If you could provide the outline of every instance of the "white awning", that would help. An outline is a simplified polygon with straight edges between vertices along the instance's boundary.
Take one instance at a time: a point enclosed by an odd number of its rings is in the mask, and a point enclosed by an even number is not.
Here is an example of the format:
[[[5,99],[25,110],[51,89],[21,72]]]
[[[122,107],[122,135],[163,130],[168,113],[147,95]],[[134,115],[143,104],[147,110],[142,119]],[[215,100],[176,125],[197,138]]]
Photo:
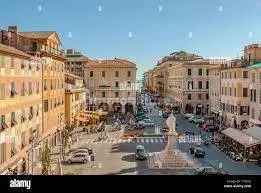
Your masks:
[[[237,129],[232,128],[228,128],[220,132],[227,136],[241,144],[245,146],[245,147],[249,147],[254,145],[259,144],[261,143],[261,140],[254,137],[250,135],[249,135],[243,131],[241,131]]]
[[[261,140],[261,127],[253,127],[249,128],[246,130],[244,132],[249,135],[257,139]]]

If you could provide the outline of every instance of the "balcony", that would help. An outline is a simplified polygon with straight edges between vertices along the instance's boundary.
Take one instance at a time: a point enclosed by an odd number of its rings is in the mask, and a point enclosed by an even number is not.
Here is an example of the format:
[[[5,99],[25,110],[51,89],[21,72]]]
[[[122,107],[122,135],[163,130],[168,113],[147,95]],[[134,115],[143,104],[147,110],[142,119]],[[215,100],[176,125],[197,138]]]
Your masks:
[[[22,115],[21,118],[21,123],[25,122],[26,119],[24,115]]]
[[[34,114],[30,113],[28,119],[31,120],[33,119],[33,115]]]
[[[11,127],[15,127],[13,126],[17,125],[17,121],[13,119],[12,121],[11,119]]]
[[[11,98],[15,97],[16,94],[17,96],[17,92],[15,90],[11,90],[10,92],[10,96]]]
[[[4,121],[0,126],[0,130],[4,130],[8,128],[8,126]]]

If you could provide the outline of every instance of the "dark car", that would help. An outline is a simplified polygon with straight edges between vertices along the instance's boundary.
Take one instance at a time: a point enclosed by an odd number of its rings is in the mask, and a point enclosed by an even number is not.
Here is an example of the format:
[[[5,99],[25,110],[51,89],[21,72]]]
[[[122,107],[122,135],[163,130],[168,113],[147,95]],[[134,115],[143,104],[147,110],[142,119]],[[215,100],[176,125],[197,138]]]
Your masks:
[[[259,159],[256,164],[259,166],[261,166],[261,159]]]
[[[197,168],[196,171],[196,175],[216,175],[214,176],[219,175],[228,175],[228,173],[220,169],[216,169],[212,167],[204,167],[200,168]]]
[[[207,132],[215,132],[219,130],[218,127],[217,127],[213,125],[208,125],[206,129]]]
[[[190,153],[193,154],[195,153],[196,148],[200,147],[197,145],[191,145],[189,149]]]
[[[205,156],[205,151],[201,148],[195,148],[194,152],[194,156],[197,158],[204,158]]]

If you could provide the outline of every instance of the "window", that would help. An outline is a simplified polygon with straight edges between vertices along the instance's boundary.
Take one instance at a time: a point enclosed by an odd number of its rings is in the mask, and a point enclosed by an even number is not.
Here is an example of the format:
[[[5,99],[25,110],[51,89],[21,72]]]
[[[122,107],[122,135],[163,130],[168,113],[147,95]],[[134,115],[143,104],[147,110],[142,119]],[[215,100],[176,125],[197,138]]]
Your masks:
[[[115,71],[115,77],[119,77],[119,71]]]
[[[201,76],[202,76],[202,69],[198,69],[198,75]]]
[[[209,100],[209,94],[207,92],[206,96],[206,100]]]
[[[1,83],[0,84],[0,100],[3,99],[5,99],[5,84]]]
[[[36,84],[36,93],[39,94],[40,86],[38,81]]]
[[[255,73],[252,73],[251,78],[252,78],[252,82],[255,83]]]
[[[191,76],[192,74],[192,73],[191,69],[188,69],[188,76]]]
[[[256,102],[256,89],[254,89],[253,92],[253,101]]]
[[[130,96],[130,92],[128,92],[127,94],[128,98]]]
[[[230,86],[229,91],[229,96],[232,96],[232,88]]]
[[[4,129],[8,128],[8,127],[5,120],[5,115],[1,115],[0,118],[0,130],[4,130]]]
[[[15,68],[15,64],[14,59],[15,58],[11,57],[11,66],[9,67],[14,68]]]
[[[115,92],[115,97],[118,98],[119,96],[119,92]]]
[[[131,71],[128,71],[128,77],[131,77]]]
[[[16,120],[16,116],[15,112],[12,112],[11,115],[11,127],[15,126],[17,124]]]
[[[102,97],[106,97],[105,92],[102,92]]]
[[[29,95],[32,95],[32,82],[29,82]]]
[[[201,94],[198,94],[198,100],[201,100]]]
[[[48,112],[48,100],[44,100],[44,112]]]
[[[255,109],[253,107],[251,110],[251,118],[254,119],[255,119]]]
[[[16,92],[15,83],[13,82],[11,82],[11,89],[10,96],[13,97],[17,94]]]
[[[209,73],[209,70],[207,68],[206,70],[206,74],[208,77]]]
[[[25,114],[25,110],[22,110],[21,115],[21,123],[23,123],[26,119]]]
[[[90,71],[90,77],[93,77],[93,71]]]
[[[5,56],[0,56],[0,68],[2,68],[6,67],[5,58]]]
[[[237,95],[236,92],[236,88],[234,88],[234,97],[238,96]]]
[[[209,89],[209,81],[206,81],[206,89]]]
[[[6,143],[1,143],[0,146],[0,164],[4,163],[6,160]]]
[[[193,81],[188,81],[188,90],[192,90],[193,88]]]
[[[119,82],[117,80],[115,83],[115,87],[118,88],[119,86]]]
[[[191,94],[188,94],[188,100],[191,100]]]
[[[199,81],[198,84],[198,89],[202,89],[202,81]]]
[[[261,89],[259,92],[259,102],[261,105]]]
[[[102,77],[105,78],[105,71],[102,71]]]
[[[247,71],[243,71],[243,78],[248,78],[248,72]]]
[[[234,77],[236,80],[237,76],[236,72],[234,72],[234,73]]]
[[[232,76],[232,72],[229,72],[229,77],[231,80]]]
[[[48,80],[44,79],[44,91],[48,90],[47,89],[47,81]]]
[[[11,157],[13,157],[16,153],[15,140],[15,138],[12,138],[11,141]]]
[[[31,120],[33,117],[33,107],[31,106],[29,111],[29,115],[28,119]]]
[[[248,88],[243,88],[243,97],[248,97]]]
[[[23,149],[26,145],[26,132],[22,132],[21,137],[21,149]]]

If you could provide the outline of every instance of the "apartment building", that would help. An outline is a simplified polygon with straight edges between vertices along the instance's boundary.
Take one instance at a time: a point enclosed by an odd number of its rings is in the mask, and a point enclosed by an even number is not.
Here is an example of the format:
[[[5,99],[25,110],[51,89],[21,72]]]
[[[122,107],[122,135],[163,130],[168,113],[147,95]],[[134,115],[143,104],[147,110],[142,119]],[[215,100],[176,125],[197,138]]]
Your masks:
[[[87,63],[88,63],[89,59],[89,58],[85,56],[80,52],[73,49],[67,49],[66,52],[65,56],[67,60],[65,64],[65,69],[67,73],[73,74],[84,79],[84,68]]]
[[[75,76],[76,75],[66,73],[65,76],[65,119],[66,125],[73,125],[75,124],[74,119],[77,115],[85,110],[86,106],[86,88],[84,87],[83,80],[81,77]]]
[[[48,142],[49,145],[53,146],[61,142],[61,132],[65,127],[65,122],[64,91],[65,93],[64,84],[64,78],[65,68],[64,64],[66,60],[64,56],[64,52],[61,49],[61,42],[59,36],[55,31],[50,31],[22,32],[18,30],[17,26],[9,26],[7,30],[1,30],[0,35],[0,41],[1,43],[17,49],[33,57],[40,58],[41,62],[42,73],[38,76],[42,81],[41,89],[42,97],[42,122],[39,142],[32,141],[32,145],[34,146],[34,150],[32,152],[33,156],[29,156],[29,157],[37,157],[30,162],[40,157],[38,155],[39,154],[42,142]]]
[[[42,75],[41,60],[39,57],[32,56],[14,48],[0,43],[0,173],[5,174],[10,168],[14,174],[22,174],[29,171],[28,153],[31,149],[31,142],[39,140],[42,134],[42,94],[41,73]]]
[[[136,108],[136,65],[132,62],[125,60],[116,58],[109,60],[90,60],[85,69],[85,78],[86,86],[89,90],[90,95],[88,107],[90,110],[101,109],[105,111],[126,113],[127,112],[134,112]]]
[[[174,98],[174,103],[178,108],[184,112],[190,113],[194,113],[198,115],[203,115],[208,114],[209,108],[209,91],[208,93],[209,85],[209,69],[211,65],[208,60],[202,59],[197,59],[189,61],[180,61],[173,65],[169,72],[169,87],[170,91],[169,92]]]
[[[249,113],[250,92],[249,87],[249,73],[247,69],[245,64],[240,60],[231,60],[225,65],[221,65],[221,107],[223,112],[223,116],[225,125],[236,128],[243,128],[248,125]]]

